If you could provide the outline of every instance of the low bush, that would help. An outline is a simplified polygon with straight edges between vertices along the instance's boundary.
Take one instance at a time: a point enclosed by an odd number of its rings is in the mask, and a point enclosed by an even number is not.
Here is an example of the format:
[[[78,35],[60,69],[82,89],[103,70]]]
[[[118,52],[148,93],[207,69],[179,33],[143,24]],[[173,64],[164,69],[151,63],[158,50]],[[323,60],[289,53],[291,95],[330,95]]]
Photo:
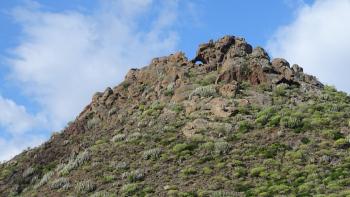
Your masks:
[[[126,172],[122,174],[123,179],[124,178],[128,178],[126,179],[131,183],[143,180],[145,176],[145,175],[144,171],[140,169],[138,169],[130,172]]]
[[[279,85],[278,85],[274,88],[273,93],[274,96],[286,96],[288,87],[289,86],[285,84],[281,84]]]
[[[192,148],[191,145],[184,143],[180,143],[182,144],[176,144],[172,149],[173,152],[176,153],[181,153],[182,151],[189,150]]]
[[[261,176],[264,171],[265,173],[266,169],[266,168],[262,166],[257,166],[259,167],[255,167],[250,170],[251,177],[252,176]]]
[[[85,180],[87,181],[82,181],[77,183],[75,187],[75,191],[78,193],[88,193],[94,191],[96,188],[96,186],[94,182],[90,180]]]
[[[285,117],[281,118],[280,123],[280,125],[286,128],[294,129],[301,128],[303,125],[302,118],[298,116],[287,116],[289,117]]]
[[[109,192],[105,191],[100,191],[96,192],[93,194],[89,196],[91,197],[116,197],[116,194],[113,194]]]
[[[47,172],[44,176],[43,176],[39,182],[40,183],[38,183],[33,187],[36,189],[46,184],[47,182],[48,184],[48,182],[54,174],[52,171]]]
[[[92,129],[96,127],[101,121],[99,118],[94,117],[93,119],[88,120],[87,125],[88,129]]]
[[[51,189],[63,189],[65,190],[70,188],[70,183],[68,178],[59,178],[53,181],[52,182],[50,186]]]
[[[116,178],[116,176],[112,175],[106,175],[102,177],[104,178],[103,179],[104,183],[109,183],[113,182]]]
[[[126,139],[126,135],[124,134],[118,134],[114,136],[111,140],[113,142],[118,142],[122,141]]]
[[[129,168],[129,167],[128,163],[124,162],[112,162],[111,164],[112,165],[110,166],[116,170],[125,170]]]
[[[193,175],[197,173],[197,170],[195,168],[191,167],[187,167],[182,170],[181,171],[182,175],[186,176]]]
[[[66,175],[70,173],[73,169],[75,169],[80,166],[84,163],[90,159],[90,153],[86,150],[82,152],[75,158],[76,159],[72,158],[70,159],[67,164],[63,165],[61,170],[59,171],[59,175]]]
[[[229,143],[228,143],[224,141],[218,141],[220,142],[216,142],[214,145],[214,150],[215,154],[216,154],[220,155],[228,153],[230,149],[230,147]]]
[[[142,137],[142,134],[138,132],[133,132],[135,133],[130,134],[126,139],[127,142],[130,142],[138,140]]]
[[[216,86],[210,85],[206,86],[202,86],[197,88],[190,94],[189,98],[190,100],[193,96],[208,97],[213,96],[217,94],[215,87]]]
[[[159,148],[152,148],[154,149],[147,150],[143,152],[143,158],[147,160],[149,159],[153,159],[154,160],[159,158],[161,153],[161,149]]]
[[[253,128],[253,127],[249,121],[245,120],[238,122],[238,131],[242,133],[246,133],[247,132],[251,129]]]
[[[132,184],[127,184],[122,186],[121,190],[120,190],[123,195],[126,196],[131,196],[135,194],[138,190],[139,189],[139,185],[135,183],[130,183]]]

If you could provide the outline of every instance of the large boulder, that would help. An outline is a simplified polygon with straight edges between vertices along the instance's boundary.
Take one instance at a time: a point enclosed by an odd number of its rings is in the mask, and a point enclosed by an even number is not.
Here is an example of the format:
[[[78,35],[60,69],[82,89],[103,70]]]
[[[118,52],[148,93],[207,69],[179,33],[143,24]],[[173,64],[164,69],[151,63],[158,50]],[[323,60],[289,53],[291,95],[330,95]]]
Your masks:
[[[224,118],[229,117],[232,115],[237,111],[233,104],[228,102],[228,100],[221,98],[213,98],[209,103],[209,105],[211,109],[212,114],[216,117],[220,118]]]

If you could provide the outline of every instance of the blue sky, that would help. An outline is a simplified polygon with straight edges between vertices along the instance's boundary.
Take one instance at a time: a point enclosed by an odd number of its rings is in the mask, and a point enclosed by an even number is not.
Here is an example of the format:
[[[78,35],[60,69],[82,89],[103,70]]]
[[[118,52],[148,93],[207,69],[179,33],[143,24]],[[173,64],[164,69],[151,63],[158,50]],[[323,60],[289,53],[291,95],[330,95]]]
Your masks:
[[[0,111],[0,161],[8,159],[29,146],[35,146],[48,139],[52,131],[60,131],[68,121],[73,120],[83,107],[89,103],[94,92],[103,90],[108,86],[114,86],[121,82],[129,68],[146,66],[152,57],[163,56],[179,50],[184,51],[189,58],[193,58],[198,44],[229,34],[243,37],[254,46],[264,46],[272,57],[284,57],[292,63],[298,63],[308,72],[319,77],[323,82],[333,85],[342,90],[350,92],[350,88],[346,84],[350,83],[346,75],[349,70],[347,64],[350,60],[347,53],[350,49],[350,39],[347,39],[350,32],[350,0],[251,0],[241,1],[221,0],[217,1],[197,0],[64,0],[57,1],[44,0],[0,0]]]

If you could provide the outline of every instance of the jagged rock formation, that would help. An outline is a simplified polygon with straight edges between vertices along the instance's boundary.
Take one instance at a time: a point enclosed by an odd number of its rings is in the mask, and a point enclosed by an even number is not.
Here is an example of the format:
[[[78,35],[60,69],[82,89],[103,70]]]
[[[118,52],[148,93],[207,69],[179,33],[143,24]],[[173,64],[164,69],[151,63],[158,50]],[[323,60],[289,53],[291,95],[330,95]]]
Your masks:
[[[274,84],[287,83],[292,84],[303,85],[310,84],[315,86],[322,87],[322,84],[314,77],[303,73],[303,69],[297,65],[293,65],[292,69],[286,60],[278,58],[270,62],[270,58],[263,48],[258,47],[252,50],[252,46],[245,42],[245,40],[241,38],[237,38],[230,36],[226,36],[215,42],[211,41],[200,46],[196,57],[193,62],[199,61],[204,64],[204,69],[207,71],[219,70],[219,75],[216,82],[224,81],[227,83],[234,81],[240,82],[243,81],[249,81],[251,84],[256,85],[263,83]]]
[[[152,60],[149,66],[139,69],[131,69],[121,84],[94,95],[91,102],[71,124],[40,147],[26,151],[0,166],[0,196],[170,196],[240,196],[307,195],[337,193],[344,196],[349,195],[348,162],[349,134],[350,100],[347,95],[321,83],[314,77],[304,73],[302,68],[297,65],[290,66],[286,60],[278,58],[271,61],[265,50],[259,47],[253,49],[244,39],[231,36],[226,36],[221,39],[200,45],[195,58],[191,61],[181,52]]]

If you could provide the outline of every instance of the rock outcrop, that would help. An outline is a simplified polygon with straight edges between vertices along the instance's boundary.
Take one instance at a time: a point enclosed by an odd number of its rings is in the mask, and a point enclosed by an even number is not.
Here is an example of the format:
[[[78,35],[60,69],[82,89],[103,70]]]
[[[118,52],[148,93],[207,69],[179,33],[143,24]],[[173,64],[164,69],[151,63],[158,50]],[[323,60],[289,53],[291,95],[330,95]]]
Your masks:
[[[273,84],[286,83],[298,85],[306,85],[310,84],[322,87],[322,85],[316,78],[303,73],[303,69],[296,65],[294,65],[292,69],[286,60],[279,58],[270,61],[270,58],[264,49],[260,47],[253,49],[244,39],[231,36],[226,36],[215,42],[211,41],[208,43],[200,45],[196,56],[193,62],[201,62],[208,73],[214,70],[218,70],[219,74],[216,83],[223,81],[227,83],[234,81],[240,82],[245,81],[249,81],[251,84],[256,85],[263,83]]]
[[[281,58],[271,59],[263,48],[259,47],[254,48],[242,38],[231,36],[226,36],[214,42],[213,40],[199,46],[196,56],[193,60],[189,61],[185,54],[181,52],[165,57],[156,58],[152,60],[150,66],[140,69],[132,69],[128,72],[122,85],[115,88],[106,90],[107,92],[96,94],[94,99],[111,104],[116,99],[136,99],[136,102],[146,102],[146,100],[152,100],[159,99],[163,101],[170,100],[178,102],[186,100],[196,87],[190,83],[192,71],[199,72],[204,75],[213,72],[217,72],[213,84],[216,84],[219,94],[225,97],[233,97],[237,92],[241,83],[246,81],[252,85],[257,85],[264,84],[268,86],[275,86],[279,84],[283,84],[302,86],[307,90],[311,86],[319,88],[323,87],[322,83],[318,81],[315,77],[304,73],[302,68],[297,65],[290,66],[288,62]]]

